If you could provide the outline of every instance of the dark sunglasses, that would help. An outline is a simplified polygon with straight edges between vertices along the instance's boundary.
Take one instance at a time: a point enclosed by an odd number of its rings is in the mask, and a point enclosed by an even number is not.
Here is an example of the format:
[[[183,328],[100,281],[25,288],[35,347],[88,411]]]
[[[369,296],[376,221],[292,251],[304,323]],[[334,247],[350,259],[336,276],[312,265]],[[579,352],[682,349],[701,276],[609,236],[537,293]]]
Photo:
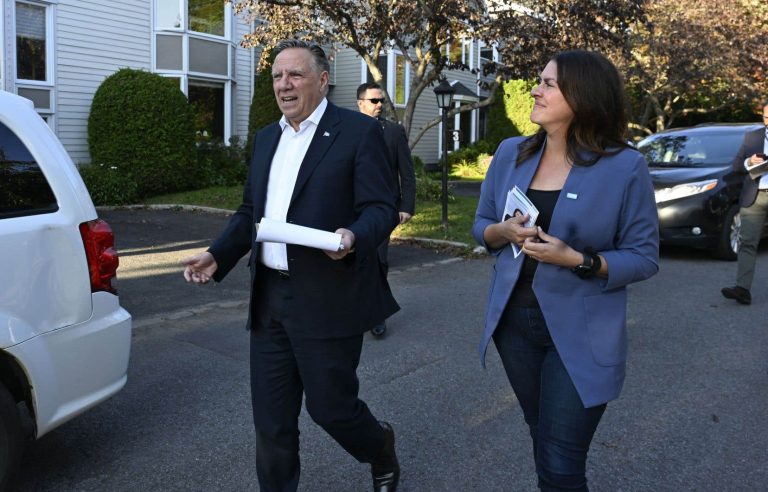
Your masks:
[[[368,99],[362,98],[358,100],[365,100],[369,101],[373,104],[377,104],[382,103],[386,100],[383,98],[370,98]]]

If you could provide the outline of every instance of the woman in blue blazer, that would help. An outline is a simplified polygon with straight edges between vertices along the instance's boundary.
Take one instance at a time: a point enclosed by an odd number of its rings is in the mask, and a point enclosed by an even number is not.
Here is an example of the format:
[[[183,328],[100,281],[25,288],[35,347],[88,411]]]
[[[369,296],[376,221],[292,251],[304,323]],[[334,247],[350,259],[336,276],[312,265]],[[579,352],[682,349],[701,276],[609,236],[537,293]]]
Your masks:
[[[616,69],[602,54],[577,50],[559,53],[543,69],[540,82],[532,91],[535,102],[530,118],[541,127],[534,136],[505,139],[497,149],[482,188],[473,230],[474,237],[495,257],[481,348],[482,361],[492,338],[530,429],[540,490],[587,490],[585,468],[590,442],[608,402],[618,397],[624,379],[627,350],[626,316],[627,284],[649,278],[658,271],[658,221],[651,179],[643,156],[626,145],[627,122],[622,81]],[[517,185],[540,211],[535,226],[525,228],[526,215],[507,218],[504,211],[508,192]],[[523,253],[516,257],[510,244],[515,244]]]

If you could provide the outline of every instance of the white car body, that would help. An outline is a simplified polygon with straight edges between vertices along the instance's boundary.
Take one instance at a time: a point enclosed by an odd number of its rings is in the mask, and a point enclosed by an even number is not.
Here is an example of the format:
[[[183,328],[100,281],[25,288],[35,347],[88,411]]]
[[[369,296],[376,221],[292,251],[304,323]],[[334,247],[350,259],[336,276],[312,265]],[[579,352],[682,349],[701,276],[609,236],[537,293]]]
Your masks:
[[[0,90],[0,123],[16,135],[40,168],[52,191],[58,206],[58,210],[19,216],[0,216],[0,372],[0,385],[4,380],[17,402],[27,404],[35,426],[34,433],[37,438],[118,392],[126,384],[131,338],[131,315],[120,306],[118,296],[109,292],[92,292],[91,279],[80,225],[97,219],[97,214],[86,188],[74,164],[53,132],[34,110],[31,101]]]

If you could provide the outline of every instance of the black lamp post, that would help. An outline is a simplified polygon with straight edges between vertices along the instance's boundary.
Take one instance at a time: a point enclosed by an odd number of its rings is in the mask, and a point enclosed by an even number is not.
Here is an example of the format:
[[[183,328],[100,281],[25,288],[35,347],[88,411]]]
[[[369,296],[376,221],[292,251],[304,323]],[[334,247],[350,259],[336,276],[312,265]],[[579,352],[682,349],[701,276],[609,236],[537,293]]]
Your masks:
[[[441,198],[442,206],[442,227],[447,230],[448,222],[447,204],[448,198],[447,175],[448,177],[448,160],[447,156],[448,144],[448,124],[447,113],[452,106],[455,89],[444,79],[434,90],[436,97],[438,106],[441,110],[442,114],[443,138],[442,194]]]

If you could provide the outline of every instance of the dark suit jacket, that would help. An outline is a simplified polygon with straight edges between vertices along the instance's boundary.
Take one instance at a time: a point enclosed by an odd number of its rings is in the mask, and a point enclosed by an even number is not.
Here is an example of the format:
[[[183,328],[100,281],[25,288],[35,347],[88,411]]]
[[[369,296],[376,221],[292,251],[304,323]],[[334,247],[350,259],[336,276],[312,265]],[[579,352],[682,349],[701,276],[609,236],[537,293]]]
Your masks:
[[[287,244],[290,279],[296,305],[302,307],[293,313],[300,335],[313,338],[344,337],[362,333],[388,317],[399,309],[390,291],[383,268],[377,257],[377,246],[387,238],[399,221],[394,202],[394,182],[387,168],[386,159],[380,150],[384,144],[381,126],[370,117],[328,104],[300,167],[287,215],[287,222],[329,231],[344,227],[355,233],[354,251],[341,260],[333,260],[320,250]],[[259,257],[260,244],[255,242],[256,234],[254,224],[261,219],[264,213],[270,166],[281,135],[280,125],[276,121],[255,134],[250,170],[244,191],[243,201],[226,228],[209,249],[219,265],[213,279],[219,282],[250,249],[249,265],[251,270],[251,308],[259,283],[256,267]]]
[[[379,119],[384,131],[384,136],[390,164],[395,181],[397,194],[396,203],[398,210],[413,215],[415,211],[415,177],[413,164],[404,127],[397,123],[383,119]]]
[[[744,166],[744,161],[749,157],[757,153],[762,153],[764,149],[764,143],[766,136],[766,131],[764,127],[760,129],[746,133],[740,148],[732,163],[732,166],[735,172],[745,175],[742,189],[740,197],[740,207],[748,207],[752,205],[757,197],[759,180],[750,178],[748,173]]]

